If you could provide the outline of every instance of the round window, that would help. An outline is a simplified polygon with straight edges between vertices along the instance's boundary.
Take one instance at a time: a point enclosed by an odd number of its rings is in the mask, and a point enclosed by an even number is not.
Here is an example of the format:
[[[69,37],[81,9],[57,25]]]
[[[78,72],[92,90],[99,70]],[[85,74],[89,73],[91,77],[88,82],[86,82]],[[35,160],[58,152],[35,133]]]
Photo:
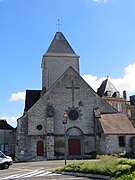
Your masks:
[[[79,113],[75,110],[70,110],[69,114],[68,112],[68,117],[72,120],[77,120],[79,116]]]
[[[37,125],[37,129],[40,130],[42,130],[43,126],[42,128],[42,125]]]

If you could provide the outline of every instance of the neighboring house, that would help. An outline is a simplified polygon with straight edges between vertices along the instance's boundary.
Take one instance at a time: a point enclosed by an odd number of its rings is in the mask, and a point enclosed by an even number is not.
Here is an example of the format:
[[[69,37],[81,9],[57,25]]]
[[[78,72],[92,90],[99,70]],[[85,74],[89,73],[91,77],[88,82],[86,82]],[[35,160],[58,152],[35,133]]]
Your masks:
[[[97,91],[97,94],[101,97],[108,103],[113,107],[119,112],[121,112],[125,114],[126,114],[126,101],[125,97],[120,95],[120,93],[109,80],[107,77],[106,81],[105,79],[100,86]],[[123,93],[124,95],[125,90]]]
[[[90,158],[92,153],[96,151],[97,152],[108,153],[104,147],[103,140],[106,136],[102,122],[103,117],[112,114],[111,118],[114,119],[114,125],[111,121],[113,127],[115,127],[113,134],[115,140],[113,146],[112,152],[116,150],[118,145],[116,138],[121,134],[117,130],[119,125],[115,121],[115,117],[122,122],[124,117],[122,115],[118,118],[119,112],[100,97],[87,83],[80,75],[79,68],[79,56],[74,51],[64,36],[61,32],[57,32],[52,42],[47,51],[43,56],[42,63],[42,90],[26,90],[26,96],[23,116],[17,120],[17,130],[16,153],[16,159],[20,161],[42,160],[51,159],[64,159],[65,153],[67,159],[79,159]],[[135,136],[135,131],[130,132],[131,128],[128,128],[125,134],[126,138],[131,132],[130,137]],[[106,140],[106,146],[109,145]],[[131,151],[129,147],[127,151]],[[130,126],[133,129],[132,123]],[[121,152],[120,147],[118,152]]]
[[[15,147],[13,143],[11,145],[10,141],[12,140],[12,142],[14,141],[15,143],[15,137],[14,135],[14,139],[12,135],[13,131],[15,131],[15,130],[12,126],[8,124],[6,120],[0,119],[0,151],[4,152],[4,153],[9,155],[13,155],[15,150]]]
[[[135,129],[132,125],[127,116],[121,113],[118,113],[114,114],[107,114],[101,115],[101,119],[99,119],[102,128],[101,135],[100,147],[102,147],[100,150],[101,153],[109,154],[123,152],[131,153],[132,152],[131,143],[131,139],[133,136],[134,135],[135,137]]]
[[[135,95],[131,95],[133,96],[130,96],[130,100],[128,101],[126,101],[126,112],[134,127],[135,127]]]
[[[120,93],[109,80],[107,77],[106,81],[105,79],[100,86],[97,91],[97,94],[101,97],[108,103],[113,107],[119,112],[121,112],[127,115],[130,120],[132,123],[135,128],[135,95],[131,96],[130,95],[130,99],[128,102],[126,92],[124,89],[122,96],[121,97]]]

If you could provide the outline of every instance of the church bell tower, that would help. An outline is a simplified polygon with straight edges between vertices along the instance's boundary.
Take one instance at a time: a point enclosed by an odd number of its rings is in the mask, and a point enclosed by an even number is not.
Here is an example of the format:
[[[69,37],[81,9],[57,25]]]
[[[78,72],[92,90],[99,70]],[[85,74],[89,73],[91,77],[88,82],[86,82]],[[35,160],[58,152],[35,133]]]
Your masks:
[[[49,89],[58,78],[71,66],[73,68],[79,73],[79,57],[74,51],[64,36],[61,32],[56,32],[56,33],[47,51],[43,56],[42,61],[42,89],[43,95],[45,91]]]

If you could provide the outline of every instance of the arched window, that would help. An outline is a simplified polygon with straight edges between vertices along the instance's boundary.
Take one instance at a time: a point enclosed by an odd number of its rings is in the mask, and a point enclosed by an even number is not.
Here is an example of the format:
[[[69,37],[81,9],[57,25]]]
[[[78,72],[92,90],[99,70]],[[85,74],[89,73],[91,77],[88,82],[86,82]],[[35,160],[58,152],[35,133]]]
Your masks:
[[[37,156],[44,156],[44,145],[43,140],[42,142],[41,140],[37,142]]]

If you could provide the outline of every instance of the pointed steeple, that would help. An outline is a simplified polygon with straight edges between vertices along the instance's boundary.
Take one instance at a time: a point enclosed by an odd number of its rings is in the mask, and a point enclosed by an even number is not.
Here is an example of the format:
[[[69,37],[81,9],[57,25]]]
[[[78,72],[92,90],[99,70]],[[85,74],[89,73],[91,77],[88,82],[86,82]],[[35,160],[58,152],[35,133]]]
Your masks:
[[[71,66],[75,71],[79,73],[79,57],[72,48],[64,36],[61,32],[56,32],[56,33],[47,51],[43,56],[42,61],[42,90],[43,92],[45,88],[47,91],[59,77]]]
[[[45,55],[59,54],[63,54],[65,57],[66,53],[68,55],[74,56],[78,56],[76,54],[66,39],[62,33],[63,32],[56,32],[56,33],[47,51]]]

